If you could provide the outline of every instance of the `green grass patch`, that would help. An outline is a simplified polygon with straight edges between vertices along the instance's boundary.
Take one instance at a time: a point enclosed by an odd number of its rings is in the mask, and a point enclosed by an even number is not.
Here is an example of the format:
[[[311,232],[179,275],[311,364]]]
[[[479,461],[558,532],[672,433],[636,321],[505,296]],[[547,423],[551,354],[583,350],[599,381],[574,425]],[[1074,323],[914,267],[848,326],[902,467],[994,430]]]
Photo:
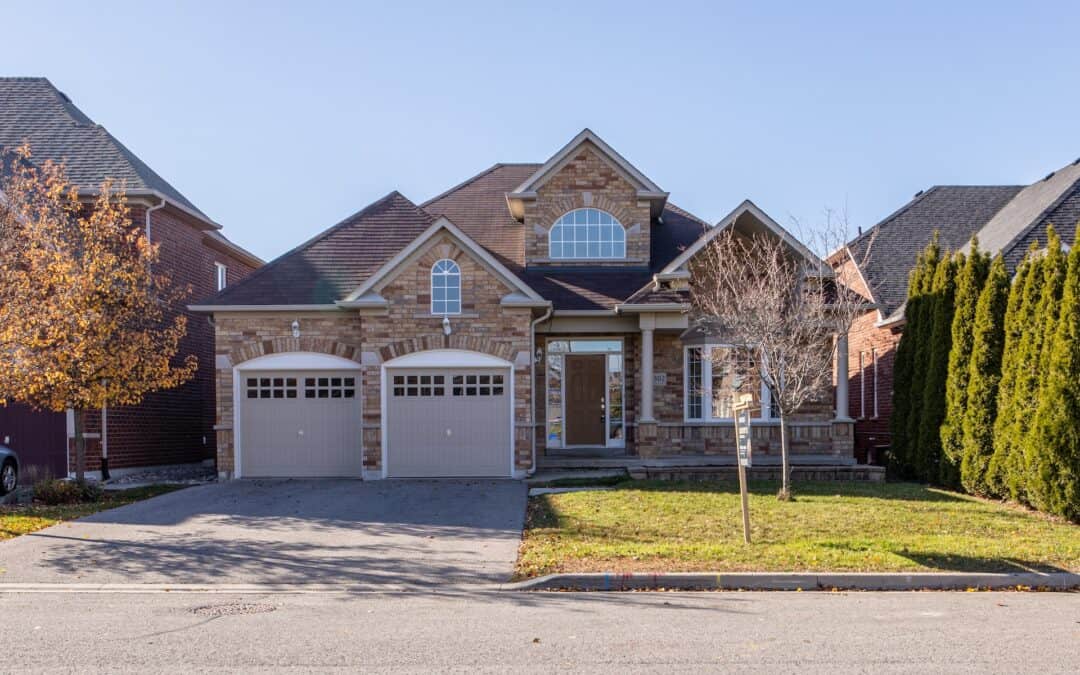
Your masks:
[[[186,486],[174,485],[154,485],[115,491],[106,491],[102,499],[95,502],[49,506],[40,504],[18,505],[0,505],[0,540],[8,539],[46,528],[59,523],[76,519],[101,511],[121,506],[177,490]]]
[[[517,567],[518,579],[558,572],[793,571],[1080,571],[1080,526],[1003,504],[910,483],[823,482],[793,484],[795,501],[778,501],[776,482],[752,482],[750,488],[752,545],[742,541],[739,491],[735,482],[700,482],[628,481],[611,490],[544,495],[530,499],[525,534]]]

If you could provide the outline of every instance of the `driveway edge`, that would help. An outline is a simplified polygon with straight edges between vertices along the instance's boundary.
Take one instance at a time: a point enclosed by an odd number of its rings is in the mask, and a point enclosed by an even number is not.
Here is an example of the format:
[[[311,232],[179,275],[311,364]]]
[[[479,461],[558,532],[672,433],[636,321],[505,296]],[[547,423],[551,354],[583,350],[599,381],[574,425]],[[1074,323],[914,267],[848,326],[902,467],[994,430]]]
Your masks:
[[[760,573],[600,573],[554,574],[500,586],[502,591],[607,591],[684,590],[810,591],[833,590],[896,591],[933,590],[997,590],[1020,589],[1066,591],[1080,588],[1080,574],[1063,572],[1052,573]]]

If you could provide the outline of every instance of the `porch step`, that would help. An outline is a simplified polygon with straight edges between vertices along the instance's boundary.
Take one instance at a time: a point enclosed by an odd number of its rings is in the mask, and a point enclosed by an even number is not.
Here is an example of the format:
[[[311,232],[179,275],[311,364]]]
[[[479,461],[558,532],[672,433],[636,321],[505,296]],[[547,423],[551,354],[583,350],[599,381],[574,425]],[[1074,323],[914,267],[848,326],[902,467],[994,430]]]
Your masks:
[[[542,469],[526,480],[529,486],[546,485],[557,481],[570,480],[584,484],[588,481],[601,481],[614,478],[624,478],[628,476],[628,471],[624,468],[616,469],[596,469],[576,470]]]
[[[791,481],[860,481],[879,482],[885,480],[885,467],[869,465],[793,465],[791,467]],[[659,467],[646,465],[628,469],[631,478],[638,480],[736,480],[737,475],[737,466],[677,466]],[[775,465],[755,465],[750,468],[748,475],[751,480],[780,480],[782,475],[782,467]]]

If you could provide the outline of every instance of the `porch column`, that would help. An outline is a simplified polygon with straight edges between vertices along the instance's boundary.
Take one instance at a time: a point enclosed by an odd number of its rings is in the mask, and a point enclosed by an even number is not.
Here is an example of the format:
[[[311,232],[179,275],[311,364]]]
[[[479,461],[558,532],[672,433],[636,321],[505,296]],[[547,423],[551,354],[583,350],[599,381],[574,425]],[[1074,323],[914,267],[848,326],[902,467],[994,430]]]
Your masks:
[[[644,314],[641,318],[641,333],[642,337],[641,346],[641,375],[642,379],[641,394],[641,415],[639,421],[648,423],[655,422],[653,407],[653,387],[654,383],[653,368],[653,359],[654,345],[653,341],[654,325],[651,321],[647,323]]]
[[[836,360],[837,370],[836,393],[836,419],[841,420],[849,420],[849,396],[848,392],[849,372],[848,338],[846,333],[837,334],[837,356]]]

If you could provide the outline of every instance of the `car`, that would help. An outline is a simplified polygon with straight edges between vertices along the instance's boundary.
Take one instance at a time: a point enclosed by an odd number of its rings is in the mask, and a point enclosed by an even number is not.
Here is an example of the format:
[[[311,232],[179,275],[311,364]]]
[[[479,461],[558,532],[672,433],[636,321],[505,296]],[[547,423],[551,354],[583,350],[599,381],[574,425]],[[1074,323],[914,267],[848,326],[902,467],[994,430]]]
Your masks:
[[[0,445],[0,495],[5,495],[15,490],[18,484],[19,462],[17,454],[5,445]]]

